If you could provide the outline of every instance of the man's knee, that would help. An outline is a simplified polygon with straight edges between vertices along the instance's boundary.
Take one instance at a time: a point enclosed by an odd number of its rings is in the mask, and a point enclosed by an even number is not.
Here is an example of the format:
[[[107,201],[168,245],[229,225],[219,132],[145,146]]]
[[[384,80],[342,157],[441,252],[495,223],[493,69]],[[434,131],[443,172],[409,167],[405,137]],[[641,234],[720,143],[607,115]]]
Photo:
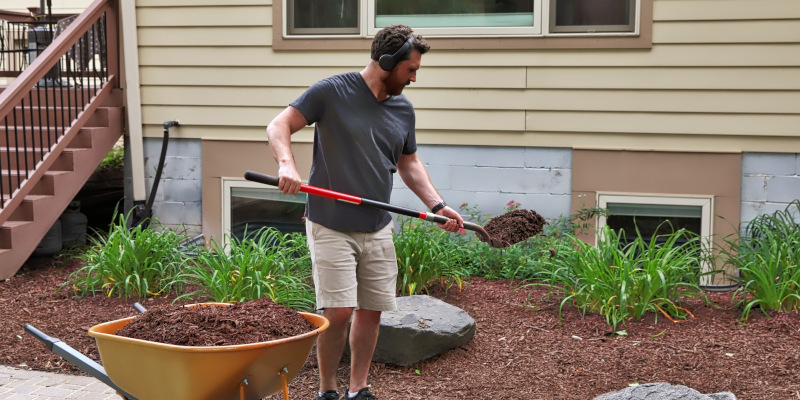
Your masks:
[[[345,307],[343,308],[325,308],[322,315],[329,320],[330,325],[346,325],[349,321],[353,312],[354,308]]]

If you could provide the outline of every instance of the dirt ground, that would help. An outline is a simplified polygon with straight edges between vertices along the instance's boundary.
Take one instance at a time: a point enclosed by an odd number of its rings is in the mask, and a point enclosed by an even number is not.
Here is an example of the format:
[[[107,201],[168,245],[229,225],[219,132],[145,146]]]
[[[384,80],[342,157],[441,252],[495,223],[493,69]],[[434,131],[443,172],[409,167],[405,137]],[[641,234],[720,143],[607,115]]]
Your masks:
[[[614,333],[600,316],[583,315],[568,305],[559,321],[558,299],[546,297],[543,289],[517,289],[518,283],[473,278],[462,291],[438,292],[431,295],[463,309],[477,321],[477,333],[469,344],[407,368],[374,363],[371,370],[372,391],[382,399],[453,399],[483,397],[502,399],[590,399],[600,394],[621,389],[633,383],[667,382],[689,386],[703,393],[730,391],[743,400],[800,399],[800,313],[784,313],[769,319],[756,310],[747,324],[739,323],[740,311],[730,304],[730,293],[709,293],[712,306],[695,299],[685,303],[696,318],[677,324],[651,314],[640,322],[630,322]],[[86,331],[95,324],[138,314],[132,305],[135,300],[99,297],[74,300],[67,291],[55,292],[69,273],[79,266],[77,261],[57,266],[50,258],[30,261],[18,274],[0,285],[0,364],[70,374],[81,373],[23,330],[28,323],[98,361],[95,343]],[[304,368],[290,384],[290,398],[311,399],[317,386],[315,357],[313,351]],[[170,298],[142,301],[148,309],[170,303]],[[344,388],[348,367],[344,361],[339,372]],[[283,398],[277,393],[271,400]]]

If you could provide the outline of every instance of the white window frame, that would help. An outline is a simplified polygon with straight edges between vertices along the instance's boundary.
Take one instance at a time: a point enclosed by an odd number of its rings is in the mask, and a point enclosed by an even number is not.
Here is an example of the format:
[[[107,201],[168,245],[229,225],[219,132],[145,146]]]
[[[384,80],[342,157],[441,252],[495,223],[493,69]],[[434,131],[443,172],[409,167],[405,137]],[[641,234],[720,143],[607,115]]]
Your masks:
[[[714,231],[714,195],[653,194],[603,192],[597,192],[597,206],[602,209],[607,209],[609,203],[665,205],[692,206],[701,207],[701,244],[703,252],[707,254],[711,251],[712,236]],[[602,215],[598,217],[598,234],[595,238],[595,247],[601,239],[601,233],[607,224],[607,217]],[[706,260],[701,260],[701,271],[706,273],[714,269]],[[700,286],[712,285],[711,276],[702,276]]]
[[[231,228],[232,218],[231,212],[232,202],[232,193],[233,189],[243,188],[248,189],[260,189],[269,192],[281,193],[279,189],[270,187],[258,182],[251,181],[239,178],[230,178],[222,177],[221,182],[222,190],[221,215],[223,238],[226,251],[228,250],[230,238],[232,234]]]
[[[591,32],[549,32],[551,15],[550,6],[551,0],[531,0],[534,4],[533,11],[535,24],[531,27],[506,27],[432,28],[412,27],[415,33],[428,37],[453,38],[478,37],[576,37],[584,36],[593,37],[638,36],[640,31],[641,15],[641,0],[633,0],[635,5],[633,32],[605,32],[601,31]],[[282,33],[284,38],[301,38],[305,39],[324,38],[364,38],[373,37],[382,27],[375,26],[375,0],[359,0],[359,34],[322,34],[292,35],[288,33],[290,22],[288,18],[292,0],[284,0],[284,5],[282,9],[283,26]]]

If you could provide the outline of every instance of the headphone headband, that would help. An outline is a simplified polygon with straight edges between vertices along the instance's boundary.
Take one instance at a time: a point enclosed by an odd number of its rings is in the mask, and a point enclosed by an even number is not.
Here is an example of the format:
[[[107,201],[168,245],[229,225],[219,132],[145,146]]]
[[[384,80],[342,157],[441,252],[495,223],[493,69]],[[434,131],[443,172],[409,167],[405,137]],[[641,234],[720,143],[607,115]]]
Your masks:
[[[410,50],[413,44],[414,37],[412,36],[403,44],[401,48],[397,50],[394,54],[386,54],[382,55],[379,59],[379,64],[382,69],[386,71],[391,71],[402,59]]]

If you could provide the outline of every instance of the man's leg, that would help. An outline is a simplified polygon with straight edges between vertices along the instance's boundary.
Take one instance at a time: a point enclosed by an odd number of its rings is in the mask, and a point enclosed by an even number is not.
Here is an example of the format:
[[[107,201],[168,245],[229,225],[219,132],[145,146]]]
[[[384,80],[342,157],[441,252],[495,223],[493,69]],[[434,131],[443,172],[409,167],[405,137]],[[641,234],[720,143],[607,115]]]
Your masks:
[[[367,386],[368,376],[369,370],[377,342],[380,325],[380,320],[381,312],[363,309],[359,309],[355,311],[350,332],[349,341],[351,357],[350,392],[356,392]]]
[[[316,342],[316,349],[320,380],[320,392],[332,390],[338,390],[337,379],[337,370],[343,354],[348,335],[348,328],[350,321],[350,316],[354,308],[325,308],[322,315],[327,318],[329,322],[329,327],[318,335]]]

